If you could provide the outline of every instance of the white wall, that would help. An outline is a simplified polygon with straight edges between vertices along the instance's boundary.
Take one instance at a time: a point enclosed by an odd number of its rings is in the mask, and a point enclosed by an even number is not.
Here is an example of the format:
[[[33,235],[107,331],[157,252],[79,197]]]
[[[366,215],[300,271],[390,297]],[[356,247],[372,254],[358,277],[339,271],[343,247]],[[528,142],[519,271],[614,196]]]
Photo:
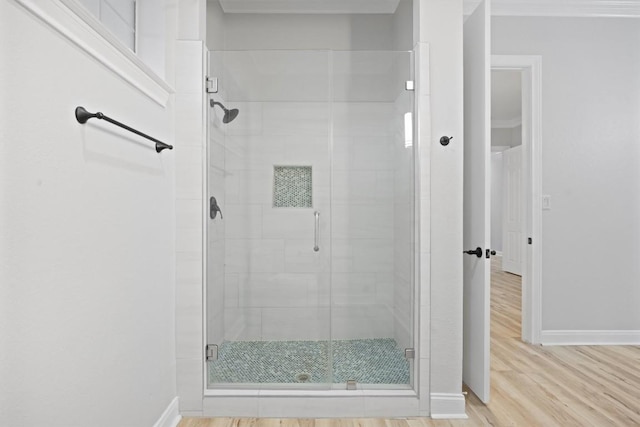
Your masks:
[[[157,154],[152,144],[105,122],[91,121],[82,126],[74,118],[74,108],[80,104],[92,111],[100,111],[172,144],[173,140],[173,101],[163,108],[89,56],[15,2],[0,2],[2,41],[0,121],[0,195],[0,347],[3,353],[0,362],[0,426],[153,426],[176,395],[174,319],[175,308],[174,229],[174,153],[181,148]]]
[[[415,17],[420,25],[413,25],[417,41],[428,44],[429,60],[429,76],[420,75],[418,93],[424,106],[421,129],[422,159],[421,194],[422,213],[421,226],[423,297],[421,303],[430,307],[430,335],[420,337],[425,346],[429,345],[430,366],[421,369],[430,369],[430,388],[420,391],[431,393],[430,414],[464,414],[464,398],[461,393],[462,375],[462,235],[463,157],[462,141],[463,129],[463,35],[462,0],[421,0],[413,3],[419,8]],[[454,136],[454,143],[444,147],[437,142],[443,135]],[[425,80],[429,81],[427,88]]]
[[[225,42],[225,14],[220,5],[219,0],[207,0],[206,5],[206,42],[208,50],[224,50]]]
[[[635,19],[537,18],[517,18],[495,17],[493,24],[493,54],[542,54],[542,178],[543,194],[551,195],[552,210],[543,212],[542,273],[542,330],[640,330],[640,265],[637,261],[640,257],[640,183],[638,171],[640,159],[640,26]]]
[[[413,50],[414,46],[413,33],[413,0],[401,0],[393,16],[393,29],[394,39],[393,48],[396,50],[406,51]]]

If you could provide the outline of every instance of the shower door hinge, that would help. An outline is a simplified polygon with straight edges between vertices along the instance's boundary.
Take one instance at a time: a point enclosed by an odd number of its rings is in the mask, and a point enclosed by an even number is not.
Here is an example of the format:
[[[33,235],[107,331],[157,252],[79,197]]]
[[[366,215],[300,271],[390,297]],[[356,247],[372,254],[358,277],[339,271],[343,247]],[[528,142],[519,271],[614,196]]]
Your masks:
[[[416,358],[415,357],[415,349],[411,348],[406,348],[405,351],[405,357],[407,360]]]
[[[211,345],[211,344],[206,346],[206,360],[207,362],[216,361],[218,358],[218,345]]]
[[[346,389],[349,390],[357,390],[357,384],[356,380],[348,380],[346,384]]]
[[[218,93],[218,79],[214,77],[215,78],[206,77],[206,92],[209,93]]]
[[[409,91],[413,91],[415,90],[415,86],[414,81],[409,80],[405,82],[405,90]]]

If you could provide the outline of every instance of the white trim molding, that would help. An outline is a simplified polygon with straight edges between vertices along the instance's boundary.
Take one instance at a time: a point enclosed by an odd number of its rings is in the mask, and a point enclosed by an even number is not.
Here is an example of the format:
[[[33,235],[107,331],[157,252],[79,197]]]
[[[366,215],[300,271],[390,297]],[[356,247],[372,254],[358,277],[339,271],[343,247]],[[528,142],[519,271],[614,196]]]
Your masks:
[[[564,17],[611,17],[640,18],[640,2],[635,0],[524,0],[492,0],[492,15],[497,16],[541,16]],[[479,0],[464,0],[464,15],[470,15],[479,3]]]
[[[640,345],[640,330],[546,330],[541,333],[542,337],[541,343],[546,346],[575,345]]]
[[[179,413],[179,398],[175,397],[167,407],[153,427],[177,427],[180,422],[182,417]]]
[[[468,417],[465,411],[465,398],[463,394],[459,393],[431,393],[431,419],[467,419]]]
[[[162,107],[166,107],[169,97],[175,91],[163,79],[158,76],[132,52],[128,49],[95,18],[75,0],[53,0],[49,1],[27,0],[15,0],[29,12],[42,21],[128,83]]]

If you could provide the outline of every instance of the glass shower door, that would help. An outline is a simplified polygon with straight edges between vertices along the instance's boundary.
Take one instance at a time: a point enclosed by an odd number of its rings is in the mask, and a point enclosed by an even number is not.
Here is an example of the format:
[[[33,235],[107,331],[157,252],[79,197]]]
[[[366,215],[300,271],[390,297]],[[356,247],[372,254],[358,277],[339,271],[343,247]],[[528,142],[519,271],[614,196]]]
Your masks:
[[[406,83],[413,80],[413,52],[362,51],[358,52],[332,52],[332,213],[333,223],[331,235],[332,251],[331,301],[333,380],[335,384],[356,383],[356,388],[406,388],[412,384],[413,366],[410,350],[414,347],[414,271],[414,164],[413,123],[414,93]]]
[[[330,204],[330,85],[329,52],[280,51],[226,51],[211,53],[210,75],[218,78],[219,92],[209,96],[214,105],[209,110],[209,197],[215,196],[224,214],[208,221],[209,258],[207,296],[207,336],[214,353],[208,365],[209,387],[278,388],[327,388],[331,382],[330,323]],[[230,121],[226,110],[238,109],[237,117]]]

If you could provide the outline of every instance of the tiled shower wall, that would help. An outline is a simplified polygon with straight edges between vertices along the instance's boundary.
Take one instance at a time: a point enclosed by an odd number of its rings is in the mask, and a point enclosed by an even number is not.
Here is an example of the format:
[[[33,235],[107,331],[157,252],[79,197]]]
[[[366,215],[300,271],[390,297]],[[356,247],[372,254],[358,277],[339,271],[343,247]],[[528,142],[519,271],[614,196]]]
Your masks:
[[[394,161],[397,130],[395,103],[299,103],[287,102],[235,103],[230,100],[228,108],[240,108],[240,117],[224,127],[226,134],[223,167],[211,160],[212,169],[218,168],[225,178],[225,197],[218,197],[224,213],[224,231],[216,234],[224,237],[224,243],[210,241],[211,250],[225,249],[224,293],[224,337],[228,340],[301,340],[394,337],[394,275],[394,235],[398,226],[394,218],[397,203],[394,198],[394,185],[398,163]],[[273,166],[311,166],[313,170],[313,208],[273,208]],[[320,252],[313,252],[314,211],[321,212]],[[330,117],[333,123],[333,212],[330,213]]]

